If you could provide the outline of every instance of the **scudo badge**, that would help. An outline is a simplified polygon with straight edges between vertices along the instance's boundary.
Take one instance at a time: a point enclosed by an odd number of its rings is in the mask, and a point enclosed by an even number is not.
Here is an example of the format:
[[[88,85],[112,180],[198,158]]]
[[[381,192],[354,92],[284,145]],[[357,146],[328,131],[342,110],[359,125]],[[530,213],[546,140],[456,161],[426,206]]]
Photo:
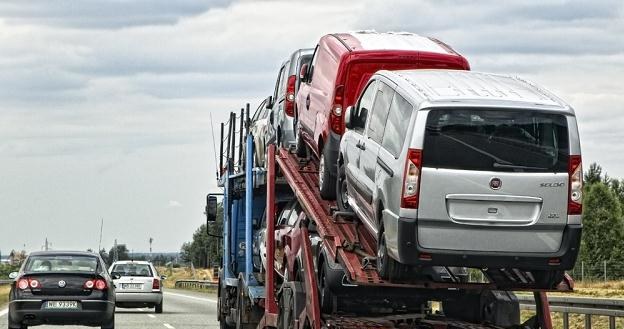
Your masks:
[[[500,178],[492,178],[490,181],[489,185],[491,189],[495,190],[499,190],[502,186],[502,182]]]

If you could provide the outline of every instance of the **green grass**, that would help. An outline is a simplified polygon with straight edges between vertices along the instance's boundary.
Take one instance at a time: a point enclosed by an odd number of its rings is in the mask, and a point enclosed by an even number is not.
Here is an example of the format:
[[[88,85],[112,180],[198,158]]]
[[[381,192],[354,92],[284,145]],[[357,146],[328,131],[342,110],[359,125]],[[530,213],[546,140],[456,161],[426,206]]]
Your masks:
[[[10,289],[10,285],[0,285],[0,309],[4,308],[8,302],[8,297]]]

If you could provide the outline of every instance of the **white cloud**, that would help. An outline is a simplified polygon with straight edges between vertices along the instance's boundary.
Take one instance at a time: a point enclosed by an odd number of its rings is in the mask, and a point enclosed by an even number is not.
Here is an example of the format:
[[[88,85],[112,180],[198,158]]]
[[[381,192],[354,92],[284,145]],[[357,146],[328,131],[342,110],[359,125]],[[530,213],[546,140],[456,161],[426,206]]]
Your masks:
[[[179,201],[173,200],[169,200],[167,207],[172,208],[177,208],[182,207],[182,205]]]

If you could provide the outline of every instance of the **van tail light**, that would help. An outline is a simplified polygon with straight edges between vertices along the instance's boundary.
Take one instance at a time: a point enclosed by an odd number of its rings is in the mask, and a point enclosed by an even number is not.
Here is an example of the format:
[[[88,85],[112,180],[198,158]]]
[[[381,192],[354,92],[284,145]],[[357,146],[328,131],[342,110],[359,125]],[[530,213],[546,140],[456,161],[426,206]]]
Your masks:
[[[334,99],[330,114],[330,126],[332,131],[340,135],[342,135],[344,131],[344,126],[342,117],[344,97],[344,85],[339,85],[335,88],[334,95]]]
[[[20,290],[24,290],[28,289],[30,284],[29,285],[29,280],[27,279],[22,278],[17,281],[17,286]]]
[[[582,195],[583,181],[582,164],[582,160],[580,155],[571,155],[569,159],[568,174],[569,172],[568,215],[582,215]]]
[[[160,288],[160,281],[158,279],[154,278],[153,281],[152,289],[155,290],[159,290]]]
[[[288,77],[287,84],[285,99],[285,114],[291,117],[294,117],[295,97],[295,90],[296,76],[292,75]]]
[[[422,151],[418,149],[409,149],[408,152],[406,161],[402,195],[401,204],[401,208],[417,209],[419,204],[419,190],[422,162]]]

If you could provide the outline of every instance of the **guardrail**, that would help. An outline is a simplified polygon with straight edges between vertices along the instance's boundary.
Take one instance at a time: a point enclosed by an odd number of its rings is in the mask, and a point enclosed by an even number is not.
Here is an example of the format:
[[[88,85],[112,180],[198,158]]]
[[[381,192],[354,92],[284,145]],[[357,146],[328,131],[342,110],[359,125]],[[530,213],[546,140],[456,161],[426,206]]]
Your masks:
[[[0,285],[9,284],[10,284],[15,280],[0,280]]]
[[[207,280],[177,280],[175,283],[175,287],[177,288],[194,289],[206,289],[216,287],[217,287],[219,283]]]
[[[589,298],[585,297],[572,297],[550,296],[548,298],[551,312],[562,313],[563,325],[563,329],[569,329],[569,314],[580,314],[584,316],[585,329],[591,329],[592,315],[601,316],[607,316],[609,320],[609,329],[616,329],[616,317],[624,317],[624,299]],[[520,304],[520,308],[527,310],[535,310],[535,300],[532,296],[517,295]]]

